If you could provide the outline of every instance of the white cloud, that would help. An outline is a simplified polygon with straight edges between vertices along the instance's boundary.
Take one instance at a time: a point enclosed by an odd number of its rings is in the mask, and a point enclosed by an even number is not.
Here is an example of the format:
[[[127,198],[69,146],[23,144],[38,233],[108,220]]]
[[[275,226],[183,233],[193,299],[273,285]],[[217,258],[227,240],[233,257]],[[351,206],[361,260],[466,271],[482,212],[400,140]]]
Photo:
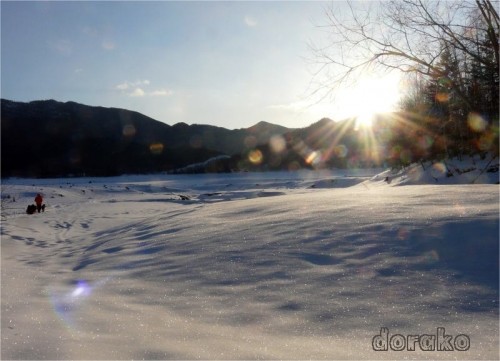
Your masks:
[[[129,89],[130,85],[126,82],[119,84],[115,87],[115,89],[124,91],[125,90]]]
[[[249,27],[253,27],[257,26],[258,22],[252,17],[247,15],[247,16],[244,17],[244,23]]]
[[[173,91],[169,89],[163,88],[149,90],[147,89],[151,84],[150,80],[145,79],[143,80],[139,80],[132,82],[126,81],[115,86],[114,89],[119,91],[123,94],[132,97],[150,97],[169,96],[173,94]]]
[[[140,88],[136,88],[135,90],[130,93],[129,92],[129,96],[134,97],[144,97],[146,93],[145,92],[144,90]]]
[[[151,85],[150,84],[150,81],[146,79],[144,80],[138,80],[134,82],[126,81],[115,86],[115,89],[124,91],[125,90],[132,88]]]
[[[150,85],[150,81],[146,79],[144,80],[138,80],[134,82],[127,82],[131,87],[138,86]]]
[[[161,89],[153,91],[152,91],[148,94],[151,96],[169,96],[173,94],[173,91],[169,89]]]

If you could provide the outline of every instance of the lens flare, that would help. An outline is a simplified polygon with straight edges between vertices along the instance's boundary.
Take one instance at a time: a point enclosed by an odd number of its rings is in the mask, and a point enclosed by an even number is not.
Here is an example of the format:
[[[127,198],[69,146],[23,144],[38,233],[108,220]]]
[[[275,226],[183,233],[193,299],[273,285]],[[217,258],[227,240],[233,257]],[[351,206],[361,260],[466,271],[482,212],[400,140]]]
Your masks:
[[[444,92],[440,92],[435,95],[436,102],[437,101],[443,103],[448,102],[450,97],[449,93]]]
[[[312,151],[306,158],[305,160],[307,164],[313,165],[317,165],[320,163],[321,159],[321,153],[318,151]]]
[[[486,132],[481,135],[481,136],[477,141],[476,143],[479,150],[484,151],[490,150],[494,146],[496,138],[497,139],[498,139],[498,135],[497,137],[494,132]]]
[[[158,155],[162,153],[164,148],[164,145],[161,143],[152,143],[149,148],[151,153],[155,155]]]
[[[136,130],[135,126],[131,124],[128,124],[123,127],[122,132],[123,136],[127,137],[131,137],[135,136],[136,132]]]
[[[434,164],[433,164],[432,168],[439,173],[444,174],[447,172],[447,169],[445,164],[441,162],[439,162]]]
[[[286,147],[286,143],[284,138],[280,135],[272,136],[269,142],[271,148],[274,153],[280,153],[284,151]]]
[[[51,292],[51,299],[54,311],[57,315],[59,319],[63,321],[66,326],[71,327],[76,327],[76,316],[81,307],[82,302],[91,294],[92,289],[86,281],[81,280],[68,292],[63,293],[57,292]]]
[[[334,150],[336,155],[341,158],[345,158],[347,156],[348,152],[348,148],[343,144],[340,144],[336,146]]]
[[[78,280],[70,289],[63,292],[59,290],[50,289],[48,292],[54,312],[67,328],[77,328],[77,321],[81,319],[81,314],[86,303],[90,298],[94,290],[106,283],[109,279],[105,279],[94,284],[95,285],[90,285],[86,280]]]
[[[263,157],[262,153],[260,150],[256,149],[257,150],[253,150],[249,153],[248,158],[250,161],[252,163],[257,165],[262,163]]]
[[[91,291],[91,289],[87,283],[88,282],[83,281],[79,281],[76,288],[74,290],[71,294],[72,297],[86,296],[90,295]]]
[[[468,114],[468,125],[470,129],[476,132],[481,132],[485,130],[488,124],[487,121],[482,118],[480,114],[472,112]]]

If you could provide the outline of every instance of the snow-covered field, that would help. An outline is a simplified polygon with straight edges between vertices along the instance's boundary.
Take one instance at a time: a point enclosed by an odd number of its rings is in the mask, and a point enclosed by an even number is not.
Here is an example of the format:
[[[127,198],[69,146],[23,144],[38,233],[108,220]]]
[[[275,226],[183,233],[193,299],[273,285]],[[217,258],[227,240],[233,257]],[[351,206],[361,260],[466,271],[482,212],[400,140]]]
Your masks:
[[[251,359],[497,359],[499,355],[499,277],[499,185],[493,184],[440,185],[446,181],[441,168],[432,166],[424,174],[415,167],[409,172],[394,174],[365,171],[270,173],[183,176],[179,175],[34,180],[8,179],[2,183],[1,272],[1,359]],[[421,351],[419,335],[437,335],[441,326],[450,337],[454,351]],[[386,351],[374,351],[372,341],[384,326],[389,332],[388,340],[400,333],[407,344],[402,352],[392,350],[402,338],[394,338]],[[26,215],[26,206],[32,203],[37,192],[45,195],[46,213]],[[475,173],[473,182],[496,183],[499,174]],[[471,342],[467,351],[458,350],[466,339]]]

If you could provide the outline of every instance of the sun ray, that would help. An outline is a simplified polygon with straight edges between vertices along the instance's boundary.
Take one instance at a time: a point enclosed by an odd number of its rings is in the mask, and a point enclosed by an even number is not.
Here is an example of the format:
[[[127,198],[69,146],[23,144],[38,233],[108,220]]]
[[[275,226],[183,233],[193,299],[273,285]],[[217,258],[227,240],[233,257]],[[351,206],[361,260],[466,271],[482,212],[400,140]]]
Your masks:
[[[346,133],[352,126],[353,119],[349,119],[340,123],[339,128],[333,140],[328,146],[326,149],[325,154],[325,158],[329,158],[334,154],[335,154],[340,141]],[[344,157],[347,154],[343,154]]]

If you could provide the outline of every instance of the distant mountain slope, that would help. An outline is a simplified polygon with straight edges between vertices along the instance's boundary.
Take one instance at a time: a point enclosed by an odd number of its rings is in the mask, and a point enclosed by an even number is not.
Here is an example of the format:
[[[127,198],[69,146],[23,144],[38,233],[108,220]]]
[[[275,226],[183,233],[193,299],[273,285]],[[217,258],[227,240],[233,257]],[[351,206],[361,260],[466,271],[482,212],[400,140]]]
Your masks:
[[[261,122],[248,129],[237,129],[233,130],[207,125],[190,125],[179,123],[171,126],[143,115],[137,112],[114,108],[94,107],[71,102],[62,103],[52,100],[24,103],[1,99],[1,128],[2,176],[30,176],[99,175],[111,175],[127,173],[143,173],[169,170],[200,162],[221,154],[239,154],[249,147],[268,142],[273,135],[286,133],[290,129],[269,123]]]
[[[386,159],[383,155],[384,144],[375,142],[374,138],[383,139],[381,135],[390,125],[390,116],[378,118],[377,127],[369,130],[357,129],[355,119],[349,119],[337,122],[325,117],[305,128],[291,130],[279,137],[275,137],[269,142],[259,144],[253,149],[248,149],[238,160],[239,168],[251,170],[294,170],[304,168],[358,168],[380,166]],[[370,139],[366,139],[368,132]]]
[[[397,162],[402,158],[402,148],[396,143],[406,129],[395,131],[392,114],[378,117],[376,126],[368,129],[357,129],[355,119],[336,122],[326,117],[304,128],[292,129],[262,121],[251,127],[231,130],[209,125],[180,123],[169,125],[155,120],[137,112],[114,108],[94,107],[71,102],[64,103],[52,100],[24,103],[1,99],[1,176],[45,177],[77,175],[105,176],[109,175],[151,173],[187,169],[208,172],[238,170],[293,170],[302,168],[361,167],[370,167]],[[219,160],[205,168],[198,166],[213,158]],[[425,158],[414,151],[419,160]],[[187,167],[194,164],[198,167]]]

